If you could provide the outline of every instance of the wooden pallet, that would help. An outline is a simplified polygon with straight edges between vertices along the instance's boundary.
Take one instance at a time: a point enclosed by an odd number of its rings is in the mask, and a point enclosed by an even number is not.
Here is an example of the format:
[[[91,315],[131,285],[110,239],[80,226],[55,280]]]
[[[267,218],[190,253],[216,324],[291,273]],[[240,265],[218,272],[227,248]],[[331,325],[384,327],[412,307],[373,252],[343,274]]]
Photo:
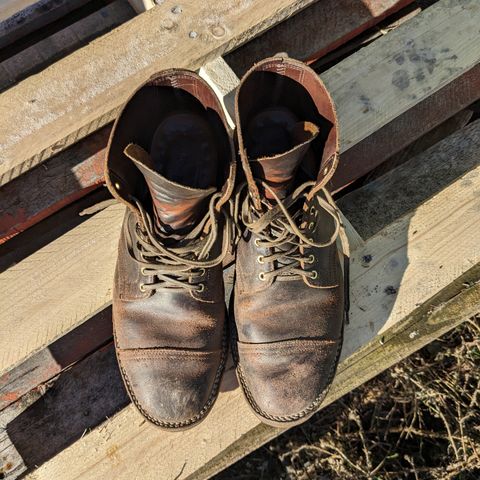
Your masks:
[[[35,480],[58,478],[207,478],[282,432],[259,423],[242,398],[230,363],[217,403],[208,418],[196,428],[180,433],[166,433],[146,423],[129,403],[117,369],[111,339],[111,290],[116,247],[123,208],[97,193],[44,220],[53,210],[37,210],[41,223],[3,245],[0,263],[0,328],[9,334],[0,337],[0,470],[7,479],[23,474]],[[391,171],[340,198],[338,204],[352,227],[351,322],[346,332],[341,364],[326,405],[480,311],[480,251],[478,247],[480,180],[480,119],[464,127],[472,113],[462,112],[439,131],[458,130]],[[100,162],[108,127],[95,133],[97,145],[78,162],[77,156],[88,150],[86,140],[68,149],[75,136],[79,138],[107,123],[123,97],[142,76],[173,63],[173,53],[166,47],[167,38],[174,42],[185,65],[196,68],[215,85],[228,111],[238,79],[224,59],[203,62],[253,37],[304,8],[319,15],[321,3],[280,0],[275,15],[259,1],[220,11],[213,24],[205,5],[187,1],[179,13],[168,0],[42,71],[0,94],[0,107],[36,86],[43,95],[36,109],[21,102],[7,114],[10,120],[21,120],[19,112],[34,113],[42,128],[28,130],[26,118],[16,141],[29,149],[5,147],[2,168],[10,181],[0,189],[0,197],[7,202],[23,191],[30,206],[39,189],[34,179],[48,187],[50,171],[54,180],[83,165],[91,169]],[[341,189],[480,97],[480,50],[478,42],[480,7],[475,0],[440,1],[321,74],[338,106],[343,158],[332,188]],[[126,60],[139,39],[149,41],[155,34],[165,50],[154,52],[149,43],[129,69],[115,70],[107,96],[96,89],[83,107],[72,92],[53,101],[49,88],[74,79],[82,89],[105,86],[109,62]],[[283,40],[305,21],[300,13],[244,46],[235,67],[255,60],[255,52],[269,52],[274,29]],[[62,205],[78,199],[102,180],[90,185],[71,185]],[[108,54],[108,46],[131,38],[124,57],[117,52]],[[322,51],[326,46],[318,38],[308,46],[309,53]],[[40,176],[42,167],[29,168],[38,161],[57,166]],[[13,136],[8,122],[0,118],[0,132]],[[87,63],[104,67],[83,77]],[[225,30],[220,40],[211,29],[220,26]],[[50,207],[60,199],[54,196],[42,204]],[[165,27],[166,20],[177,22],[174,31]],[[453,33],[450,27],[452,20],[463,27]],[[226,272],[226,284],[232,286],[232,270]],[[50,158],[56,144],[64,152]],[[55,108],[53,117],[42,107]]]

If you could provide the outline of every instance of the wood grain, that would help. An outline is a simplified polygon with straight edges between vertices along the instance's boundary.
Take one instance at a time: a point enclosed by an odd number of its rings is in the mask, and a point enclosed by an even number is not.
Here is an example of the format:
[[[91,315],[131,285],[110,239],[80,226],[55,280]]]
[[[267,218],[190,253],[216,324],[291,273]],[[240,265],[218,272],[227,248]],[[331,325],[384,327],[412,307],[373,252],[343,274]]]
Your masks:
[[[0,188],[0,202],[2,209],[0,216],[0,244],[38,223],[67,205],[85,196],[91,191],[104,183],[104,161],[108,139],[111,128],[107,126],[92,134],[82,141],[51,158],[22,176],[15,179]]]
[[[456,78],[480,64],[480,51],[478,40],[478,25],[480,21],[480,2],[468,0],[453,1],[449,0],[441,0],[436,3],[390,33],[376,40],[372,45],[357,52],[321,76],[331,92],[336,104],[341,126],[341,144],[344,151],[361,142],[417,103],[433,94]],[[462,29],[451,29],[451,24],[461,25]],[[349,120],[344,119],[348,114]]]
[[[446,330],[479,310],[478,289],[466,292],[466,283],[478,280],[480,255],[478,246],[480,199],[480,120],[441,142],[443,148],[451,146],[455,162],[462,164],[469,161],[472,167],[453,182],[426,200],[419,195],[420,204],[410,204],[410,210],[381,230],[353,253],[351,268],[351,321],[346,330],[341,366],[330,399],[356,384],[369,378],[420,346],[433,335]],[[257,419],[250,411],[239,390],[223,391],[211,414],[197,427],[181,434],[163,432],[145,422],[131,405],[126,408],[35,471],[31,478],[39,480],[54,478],[96,479],[110,475],[120,479],[135,478],[139,471],[142,479],[167,478],[187,478],[236,442],[261,428]],[[431,194],[442,183],[435,175],[443,176],[442,170],[437,168],[444,158],[429,151],[396,169],[406,196],[410,191],[405,184],[416,179],[401,171],[414,171],[416,161],[428,164],[430,177],[422,180],[431,185]],[[364,355],[363,370],[357,370],[348,359],[352,355]],[[373,353],[367,355],[365,349],[376,350],[382,361],[373,361]],[[254,438],[247,449],[257,448],[260,436]],[[460,293],[467,297],[464,303],[457,303]],[[400,337],[388,336],[398,327]],[[278,429],[267,430],[268,435],[279,434]],[[376,181],[379,189],[383,188],[381,178]],[[355,215],[351,214],[350,220],[355,223]],[[379,203],[374,196],[372,205]]]
[[[35,389],[40,385],[47,383],[60,373],[89,355],[110,341],[112,337],[112,327],[111,308],[106,308],[87,320],[71,331],[30,357],[24,362],[0,377],[0,411],[21,399],[21,403],[25,404],[24,396],[30,391]]]
[[[173,8],[178,5],[172,0],[167,0],[160,5],[142,14],[58,62],[42,72],[18,84],[0,95],[0,170],[1,184],[5,183],[111,121],[134,88],[155,72],[170,67],[184,67],[195,69],[254,37],[311,4],[315,0],[276,0],[268,3],[258,0],[226,0],[220,4],[212,0],[204,1],[184,0],[179,13]]]
[[[2,294],[0,301],[0,330],[5,333],[0,336],[0,375],[43,347],[81,323],[111,302],[113,275],[116,257],[116,250],[124,208],[118,204],[104,210],[0,274],[0,290]]]
[[[79,364],[75,365],[63,374],[34,390],[23,398],[0,413],[0,473],[4,473],[2,479],[13,480],[23,472],[43,463],[59,451],[64,449],[80,438],[90,429],[130,403],[121,378],[112,343],[99,349]],[[9,464],[9,469],[3,468]]]
[[[412,103],[399,115],[391,120],[391,109],[385,119],[387,123],[367,137],[349,148],[343,149],[339,164],[331,183],[330,188],[334,191],[339,191],[350,183],[367,174],[391,156],[406,147],[421,136],[449,118],[453,114],[466,108],[480,97],[480,63],[478,63],[472,68],[429,96],[427,91],[424,97],[417,103],[418,97],[414,99],[412,93]],[[371,116],[363,118],[366,124],[371,121],[375,123],[376,111],[371,110]],[[339,115],[343,121],[349,123],[349,117],[347,112],[343,113],[339,109]],[[388,78],[383,78],[385,90],[393,87]],[[400,100],[396,107],[404,109],[405,105]],[[349,104],[345,102],[344,108],[348,109]]]

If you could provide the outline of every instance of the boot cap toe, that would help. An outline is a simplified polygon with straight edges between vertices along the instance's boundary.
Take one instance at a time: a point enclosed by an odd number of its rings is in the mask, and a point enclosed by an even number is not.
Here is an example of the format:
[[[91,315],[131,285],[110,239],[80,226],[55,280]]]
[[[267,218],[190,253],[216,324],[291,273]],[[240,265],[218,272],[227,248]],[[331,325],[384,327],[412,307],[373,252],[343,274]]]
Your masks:
[[[204,418],[214,403],[218,390],[225,361],[225,354],[220,351],[209,352],[185,350],[161,349],[137,349],[133,350],[117,350],[120,368],[129,394],[133,402],[142,415],[151,422],[166,429],[180,429],[192,426]]]
[[[335,373],[342,342],[337,341],[310,339],[299,339],[272,343],[250,344],[237,342],[238,358],[237,373],[248,401],[255,412],[264,422],[277,426],[301,423],[317,411],[326,394]]]

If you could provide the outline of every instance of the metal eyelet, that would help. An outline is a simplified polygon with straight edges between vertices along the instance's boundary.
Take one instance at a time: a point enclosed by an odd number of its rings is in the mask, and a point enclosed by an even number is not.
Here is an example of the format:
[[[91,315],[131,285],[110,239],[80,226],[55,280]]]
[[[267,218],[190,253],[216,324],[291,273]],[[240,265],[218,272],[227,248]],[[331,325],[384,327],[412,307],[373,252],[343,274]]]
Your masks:
[[[313,270],[312,272],[311,270],[311,274],[310,278],[312,279],[316,279],[318,276],[318,275],[317,271]]]
[[[313,254],[312,254],[308,256],[308,261],[307,259],[306,263],[311,264],[313,264],[315,260],[315,258]]]
[[[265,273],[264,272],[260,272],[258,275],[259,280],[264,281],[266,280],[265,275]]]
[[[309,230],[313,230],[313,228],[315,225],[315,223],[314,222],[310,222],[309,226],[308,227]]]
[[[205,285],[202,283],[201,282],[198,286],[197,290],[195,290],[199,293],[203,292],[205,289]]]
[[[199,271],[199,276],[202,277],[204,276],[206,272],[205,268],[201,268]]]
[[[254,239],[254,244],[258,247],[260,248],[261,247],[258,242],[261,240],[257,238]]]
[[[146,292],[145,285],[146,284],[141,284],[140,283],[139,288],[141,292]]]
[[[264,257],[261,255],[257,257],[257,259],[258,263],[263,264],[264,264]]]
[[[148,276],[148,274],[146,272],[146,267],[142,267],[141,270],[141,274],[144,276]]]
[[[312,205],[310,208],[310,215],[314,215],[316,211],[315,206]]]
[[[204,258],[207,259],[209,259],[210,255],[210,253],[208,252],[206,253]]]

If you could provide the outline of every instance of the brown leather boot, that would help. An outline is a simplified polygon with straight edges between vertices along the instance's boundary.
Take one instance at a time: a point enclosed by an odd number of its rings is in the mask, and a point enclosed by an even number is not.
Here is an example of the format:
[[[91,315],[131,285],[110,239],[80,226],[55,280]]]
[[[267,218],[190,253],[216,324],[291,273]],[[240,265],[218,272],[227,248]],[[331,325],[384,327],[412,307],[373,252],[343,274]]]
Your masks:
[[[179,429],[191,426],[205,417],[216,399],[227,353],[226,324],[222,261],[231,245],[232,222],[224,209],[234,189],[235,163],[232,140],[221,106],[212,89],[195,73],[183,70],[169,70],[156,75],[138,89],[127,102],[113,128],[106,163],[107,184],[113,195],[127,206],[119,247],[113,294],[113,318],[116,352],[124,381],[132,401],[145,417],[158,426],[170,429]]]
[[[336,114],[330,96],[314,71],[294,59],[274,57],[263,61],[253,67],[242,80],[236,97],[236,120],[241,159],[247,182],[236,194],[243,233],[237,247],[234,311],[236,334],[232,347],[237,366],[237,376],[250,405],[263,422],[276,426],[287,426],[303,422],[317,411],[333,379],[341,350],[344,320],[346,316],[342,249],[337,245],[340,227],[338,212],[325,186],[334,173],[338,160],[338,135]]]

